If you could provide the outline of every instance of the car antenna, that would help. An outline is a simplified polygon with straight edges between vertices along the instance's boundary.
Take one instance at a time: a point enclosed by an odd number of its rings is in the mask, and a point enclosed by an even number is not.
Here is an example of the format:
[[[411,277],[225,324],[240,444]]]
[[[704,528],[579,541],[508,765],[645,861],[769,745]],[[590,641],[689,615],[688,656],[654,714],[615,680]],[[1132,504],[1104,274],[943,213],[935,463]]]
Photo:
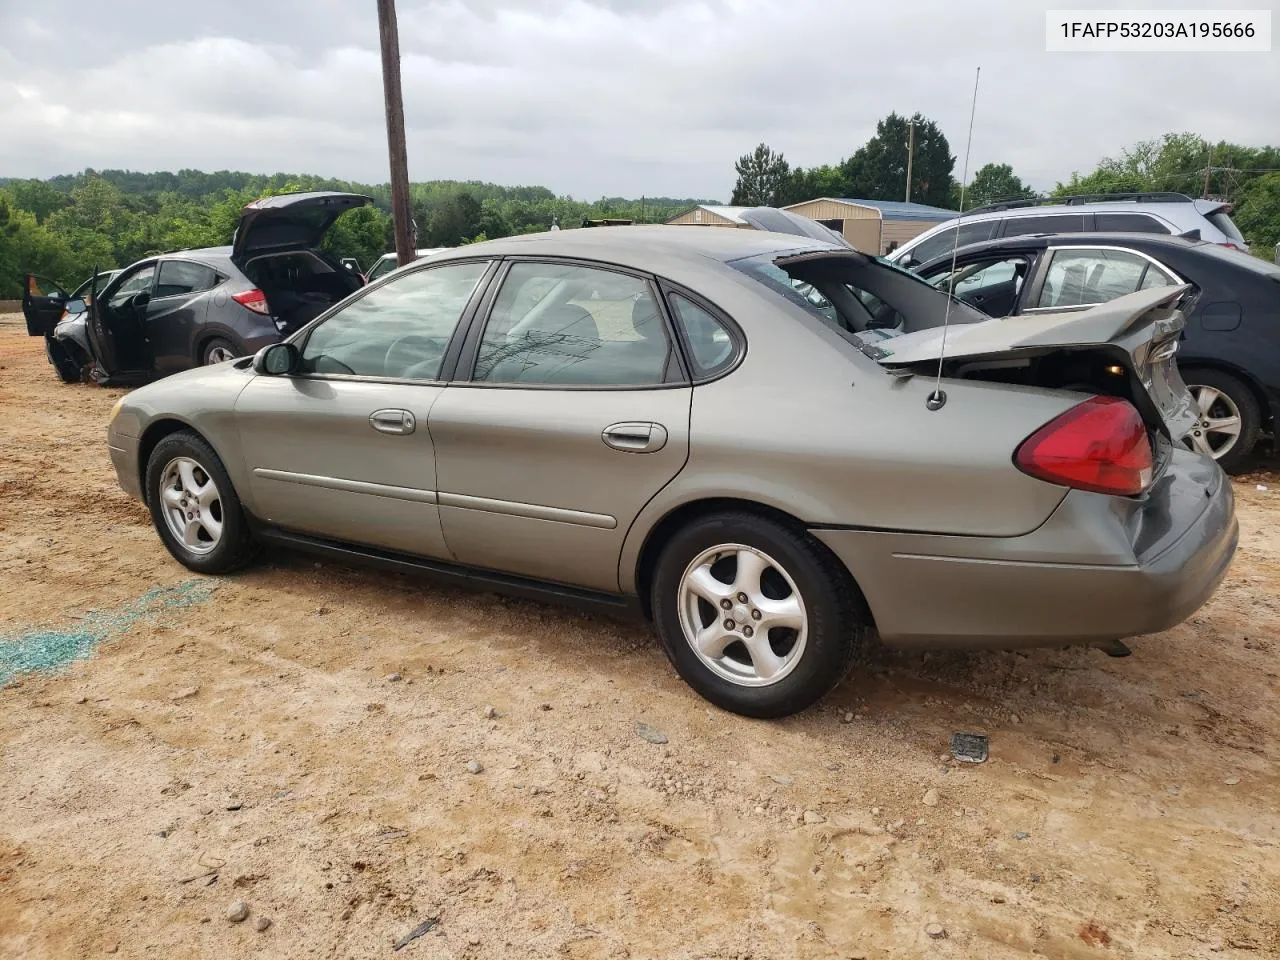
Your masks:
[[[926,408],[934,412],[946,404],[946,393],[940,389],[945,357],[946,340],[952,303],[955,298],[954,291],[949,289],[944,317],[935,387],[926,400]],[[980,66],[976,69],[974,90],[971,108],[971,115],[962,172],[959,212],[959,217],[964,216],[967,173],[971,148],[980,70]],[[954,278],[958,248],[959,225],[958,222],[953,239],[953,247],[949,276]]]

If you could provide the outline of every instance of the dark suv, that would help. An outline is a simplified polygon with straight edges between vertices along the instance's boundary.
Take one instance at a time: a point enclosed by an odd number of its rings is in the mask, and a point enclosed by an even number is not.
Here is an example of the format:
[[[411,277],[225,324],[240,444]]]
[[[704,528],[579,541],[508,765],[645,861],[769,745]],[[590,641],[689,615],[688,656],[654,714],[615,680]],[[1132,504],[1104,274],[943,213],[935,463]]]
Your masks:
[[[1078,233],[1058,235],[1021,236],[962,246],[956,253],[954,274],[951,251],[911,269],[940,288],[950,287],[957,297],[993,317],[1080,310],[1138,290],[1189,283],[1195,288],[1177,355],[1179,370],[1199,405],[1200,421],[1188,439],[1194,447],[1213,456],[1229,472],[1243,467],[1261,432],[1272,430],[1280,413],[1280,267],[1216,243],[1154,234]]]
[[[364,284],[361,277],[319,247],[325,233],[341,213],[372,202],[367,196],[332,192],[283,194],[252,202],[244,208],[231,246],[184,251],[146,258],[121,271],[90,301],[69,299],[59,320],[46,304],[24,303],[29,334],[46,337],[51,361],[64,381],[77,380],[85,369],[99,383],[133,382],[251,354],[296,330]]]

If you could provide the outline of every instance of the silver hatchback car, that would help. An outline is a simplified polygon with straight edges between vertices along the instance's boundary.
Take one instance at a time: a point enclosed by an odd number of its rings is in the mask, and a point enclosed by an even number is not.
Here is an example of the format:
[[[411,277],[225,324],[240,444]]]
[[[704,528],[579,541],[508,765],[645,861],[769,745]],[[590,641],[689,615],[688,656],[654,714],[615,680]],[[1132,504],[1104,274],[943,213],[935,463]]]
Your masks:
[[[1203,604],[1223,578],[1238,539],[1231,490],[1215,463],[1176,444],[1194,416],[1174,363],[1184,287],[1139,292],[1087,311],[991,321],[897,267],[814,238],[750,231],[624,226],[511,238],[444,252],[366,287],[285,341],[248,358],[170,377],[123,397],[111,414],[108,446],[123,489],[147,503],[162,542],[181,563],[201,573],[229,573],[271,543],[529,593],[634,608],[651,617],[675,669],[709,701],[745,715],[776,718],[805,708],[836,685],[873,629],[889,645],[975,648],[1107,643],[1175,625]]]

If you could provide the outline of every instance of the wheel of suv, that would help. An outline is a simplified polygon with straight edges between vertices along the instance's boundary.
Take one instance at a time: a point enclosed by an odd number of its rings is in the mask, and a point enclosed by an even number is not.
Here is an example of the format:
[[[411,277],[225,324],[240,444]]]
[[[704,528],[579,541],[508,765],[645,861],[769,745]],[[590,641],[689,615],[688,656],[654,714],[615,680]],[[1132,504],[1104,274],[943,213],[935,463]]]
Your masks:
[[[147,501],[156,530],[169,552],[184,566],[201,573],[228,573],[251,561],[255,551],[246,516],[222,462],[204,439],[193,432],[181,431],[162,438],[149,457],[146,472]]]
[[[1216,459],[1225,471],[1232,473],[1240,470],[1256,444],[1261,424],[1259,406],[1254,395],[1247,385],[1234,376],[1216,370],[1204,368],[1182,371],[1183,378],[1196,401],[1198,421],[1186,441],[1187,445]]]
[[[81,367],[67,347],[50,336],[45,335],[45,342],[47,358],[54,368],[61,381],[65,383],[77,383],[82,379]]]
[[[202,365],[208,365],[218,363],[237,358],[241,355],[235,346],[228,340],[224,338],[214,337],[203,346],[201,355]]]
[[[821,544],[806,533],[762,516],[736,511],[705,516],[684,527],[666,545],[658,561],[652,588],[652,610],[665,651],[682,678],[706,699],[729,711],[757,718],[782,717],[805,709],[830,691],[846,675],[854,653],[865,633],[868,619],[850,577]]]

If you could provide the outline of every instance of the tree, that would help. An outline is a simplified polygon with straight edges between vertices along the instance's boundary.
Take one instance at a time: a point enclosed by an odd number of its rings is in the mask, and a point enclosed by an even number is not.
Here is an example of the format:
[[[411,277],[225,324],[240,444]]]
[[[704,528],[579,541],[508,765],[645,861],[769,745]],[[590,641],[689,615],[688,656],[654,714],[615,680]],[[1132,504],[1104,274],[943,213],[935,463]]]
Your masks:
[[[1250,244],[1256,254],[1270,260],[1274,255],[1276,244],[1280,242],[1280,173],[1269,173],[1253,180],[1241,191],[1238,204],[1232,215],[1235,222]]]
[[[777,206],[783,198],[790,174],[790,167],[781,153],[776,153],[762,141],[752,153],[741,156],[735,164],[737,179],[731,199],[731,204],[745,206]]]
[[[877,123],[876,134],[850,158],[841,164],[849,189],[848,196],[867,199],[902,200],[905,193],[910,124],[914,123],[914,152],[912,162],[911,201],[942,207],[951,202],[955,157],[950,154],[949,143],[935,122],[917,113],[911,119],[892,113]]]
[[[823,197],[838,198],[852,196],[846,178],[840,167],[826,164],[805,169],[796,167],[789,177],[778,204],[783,206]]]
[[[457,246],[468,241],[482,231],[480,223],[481,215],[481,205],[468,191],[462,191],[449,198],[436,208],[430,216],[425,233],[427,246]]]
[[[322,245],[324,249],[338,257],[354,257],[366,270],[386,251],[391,242],[391,218],[387,213],[374,206],[370,205],[352,209],[340,215],[325,235]]]
[[[1000,201],[1023,199],[1034,197],[1035,193],[1030,187],[1014,174],[1009,164],[988,163],[976,172],[966,191],[965,200],[966,209]]]

